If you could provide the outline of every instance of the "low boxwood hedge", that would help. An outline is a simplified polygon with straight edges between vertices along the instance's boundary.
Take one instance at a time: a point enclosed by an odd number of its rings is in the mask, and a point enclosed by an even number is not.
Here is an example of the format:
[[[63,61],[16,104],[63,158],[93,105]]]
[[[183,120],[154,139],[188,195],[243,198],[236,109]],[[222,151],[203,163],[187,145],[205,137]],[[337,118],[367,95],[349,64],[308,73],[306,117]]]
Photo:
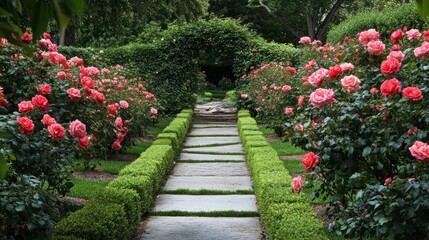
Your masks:
[[[140,157],[120,171],[118,178],[110,182],[106,188],[99,192],[81,209],[62,220],[56,227],[53,237],[54,240],[67,240],[130,239],[134,233],[141,216],[147,214],[153,205],[155,196],[172,167],[175,156],[180,150],[181,143],[178,136],[183,140],[191,124],[193,111],[191,110],[183,110],[166,128],[165,132],[158,135],[158,138],[153,145],[140,155]]]
[[[311,203],[304,194],[294,194],[291,186],[292,178],[288,171],[284,166],[283,162],[279,158],[276,151],[272,148],[259,131],[243,129],[251,129],[257,125],[255,120],[247,115],[245,110],[240,111],[242,116],[238,120],[238,124],[240,131],[240,136],[245,147],[247,160],[253,180],[253,185],[258,201],[258,210],[269,239],[328,239],[325,235],[325,231],[323,227],[323,223],[317,220],[316,216],[312,209]]]

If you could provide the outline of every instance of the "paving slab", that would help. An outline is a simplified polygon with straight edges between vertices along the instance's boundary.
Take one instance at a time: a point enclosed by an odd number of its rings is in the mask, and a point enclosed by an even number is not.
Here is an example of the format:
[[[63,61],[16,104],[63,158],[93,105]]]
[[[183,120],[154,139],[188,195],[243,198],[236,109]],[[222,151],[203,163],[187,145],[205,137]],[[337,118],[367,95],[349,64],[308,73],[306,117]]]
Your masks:
[[[208,154],[190,153],[181,153],[179,158],[179,162],[181,159],[182,161],[186,160],[193,161],[244,161],[246,160],[244,155],[218,155]]]
[[[249,176],[249,171],[246,164],[244,162],[230,163],[214,162],[216,163],[177,163],[174,168],[172,174],[174,176]]]
[[[220,122],[218,123],[196,123],[191,126],[194,128],[229,128],[238,127],[237,124],[233,123],[229,124]]]
[[[235,240],[259,240],[262,238],[259,220],[257,217],[231,218],[227,217],[218,217],[214,218],[206,217],[167,217],[155,216],[149,218],[144,231],[140,239],[143,240],[203,240],[218,240],[222,239]]]
[[[166,190],[176,190],[180,189],[197,190],[210,190],[229,191],[248,190],[252,190],[252,182],[250,176],[170,176],[163,189]]]
[[[190,135],[231,135],[238,136],[239,134],[238,130],[236,128],[232,128],[227,127],[223,128],[192,128],[189,134]]]
[[[224,144],[241,142],[240,138],[237,136],[220,136],[218,137],[187,137],[184,144],[185,147],[194,146],[201,146],[215,144]]]
[[[152,210],[155,212],[176,211],[193,212],[206,212],[229,211],[236,211],[257,212],[256,201],[255,195],[183,195],[165,194],[161,194],[156,200],[154,209]]]
[[[241,143],[237,144],[221,146],[215,146],[201,147],[185,148],[181,151],[183,152],[190,152],[209,153],[243,153],[244,155],[244,149]]]

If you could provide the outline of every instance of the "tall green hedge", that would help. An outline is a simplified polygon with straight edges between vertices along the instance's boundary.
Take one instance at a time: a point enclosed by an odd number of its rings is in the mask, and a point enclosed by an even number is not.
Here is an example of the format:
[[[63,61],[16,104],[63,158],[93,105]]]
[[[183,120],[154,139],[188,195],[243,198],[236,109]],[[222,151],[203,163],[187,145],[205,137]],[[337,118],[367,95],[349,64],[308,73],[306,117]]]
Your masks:
[[[201,20],[191,24],[181,25],[173,25],[150,40],[146,39],[125,46],[105,49],[101,52],[90,49],[77,49],[73,52],[73,48],[61,48],[60,51],[65,50],[67,57],[73,57],[73,55],[82,56],[86,62],[92,63],[93,56],[109,65],[122,64],[137,69],[138,74],[146,79],[148,90],[156,95],[162,107],[161,111],[174,114],[182,109],[192,107],[196,99],[193,93],[201,93],[205,85],[203,73],[199,70],[201,66],[231,66],[236,76],[238,77],[248,72],[250,66],[258,66],[261,62],[283,61],[287,64],[294,64],[297,60],[298,53],[296,49],[289,45],[269,43],[251,32],[247,28],[240,25],[239,21],[230,19],[211,19],[209,20]],[[92,56],[90,53],[98,53]]]
[[[401,5],[400,7],[388,8],[382,11],[378,11],[362,12],[335,26],[328,32],[327,38],[328,42],[337,43],[342,42],[345,36],[351,37],[355,37],[357,33],[372,28],[376,29],[380,34],[380,38],[389,38],[391,33],[395,30],[406,26],[409,29],[414,28],[423,30],[425,26],[425,20],[421,19],[417,11],[417,8],[415,3]]]

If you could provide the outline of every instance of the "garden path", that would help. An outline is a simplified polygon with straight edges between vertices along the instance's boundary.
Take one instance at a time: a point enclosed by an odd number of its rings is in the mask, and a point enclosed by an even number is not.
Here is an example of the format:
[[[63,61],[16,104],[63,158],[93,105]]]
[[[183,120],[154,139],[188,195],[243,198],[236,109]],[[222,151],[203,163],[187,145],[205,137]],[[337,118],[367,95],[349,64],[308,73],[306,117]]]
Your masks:
[[[236,122],[236,109],[224,108],[218,103],[213,102],[203,105],[196,105],[194,123],[185,142],[182,152],[173,171],[157,199],[151,215],[147,221],[140,239],[145,240],[165,240],[175,239],[179,240],[216,239],[237,239],[258,240],[262,238],[262,232],[257,212],[256,198],[253,192],[251,179],[245,161],[244,150],[238,134]]]

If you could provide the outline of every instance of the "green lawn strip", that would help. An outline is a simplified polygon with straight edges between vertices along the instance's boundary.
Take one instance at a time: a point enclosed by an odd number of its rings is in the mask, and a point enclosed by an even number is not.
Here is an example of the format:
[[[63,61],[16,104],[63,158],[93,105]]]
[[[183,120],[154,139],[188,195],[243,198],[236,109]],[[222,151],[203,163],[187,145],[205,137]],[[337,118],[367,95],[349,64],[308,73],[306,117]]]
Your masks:
[[[215,152],[199,151],[192,151],[185,150],[181,151],[184,153],[199,154],[216,155],[245,155],[244,153],[232,152]]]
[[[75,178],[71,181],[74,185],[71,189],[69,194],[68,195],[68,196],[87,199],[91,199],[94,196],[101,190],[105,188],[108,184],[110,182],[104,181],[98,181],[82,179]]]
[[[265,127],[259,127],[259,131],[260,131],[265,135],[271,135],[275,134],[275,133],[274,129],[269,128]]]
[[[92,164],[99,168],[104,172],[115,174],[117,174],[125,167],[131,163],[132,162],[122,161],[115,161],[97,160],[91,160],[91,164]],[[75,171],[83,171],[84,169],[83,162],[85,161],[81,160],[74,160],[75,166],[76,164]]]
[[[139,155],[151,146],[153,141],[137,141],[134,146],[132,146],[126,149],[125,152],[129,154],[135,155]]]
[[[203,212],[196,212],[176,211],[163,211],[159,212],[152,212],[151,215],[154,216],[187,216],[208,217],[259,217],[259,215],[257,212],[245,211],[223,211]]]
[[[303,166],[302,165],[302,161],[300,160],[284,160],[284,165],[287,170],[288,170],[291,175],[300,174],[302,174],[306,172]]]
[[[170,124],[170,123],[174,118],[175,117],[166,116],[160,119],[157,123],[148,130],[148,135],[157,135],[162,132],[164,128]]]
[[[217,190],[209,190],[205,189],[199,190],[179,189],[175,190],[164,190],[160,193],[165,194],[176,194],[195,195],[222,195],[241,194],[254,194],[254,191],[252,190],[237,190],[233,191]]]
[[[215,163],[213,162],[220,163],[241,163],[246,161],[244,160],[213,160],[178,160],[175,162],[186,163]]]
[[[230,142],[228,143],[218,143],[203,145],[199,145],[185,146],[185,148],[192,148],[209,147],[226,146],[239,144],[242,142]]]
[[[307,153],[303,150],[299,148],[294,147],[290,142],[269,142],[269,143],[273,149],[274,148],[278,154],[279,156],[290,155],[297,155],[303,154]]]

